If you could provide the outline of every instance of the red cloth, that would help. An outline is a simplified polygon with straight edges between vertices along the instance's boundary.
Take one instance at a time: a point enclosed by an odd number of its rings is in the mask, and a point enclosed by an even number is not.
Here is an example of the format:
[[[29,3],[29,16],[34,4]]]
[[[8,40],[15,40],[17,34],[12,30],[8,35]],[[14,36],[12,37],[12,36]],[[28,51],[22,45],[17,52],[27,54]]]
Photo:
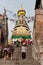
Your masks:
[[[26,45],[24,44],[26,44],[26,40],[24,39],[23,38],[22,44]]]
[[[27,41],[28,45],[32,44],[31,43],[30,40]]]
[[[22,43],[26,42],[25,38],[24,40],[23,38]]]

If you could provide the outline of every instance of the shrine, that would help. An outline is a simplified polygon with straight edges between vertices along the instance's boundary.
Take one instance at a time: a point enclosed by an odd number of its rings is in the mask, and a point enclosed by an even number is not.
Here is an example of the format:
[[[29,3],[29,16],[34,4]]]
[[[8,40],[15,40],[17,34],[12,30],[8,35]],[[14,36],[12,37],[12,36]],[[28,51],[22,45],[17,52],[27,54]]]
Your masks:
[[[26,23],[24,16],[25,18],[26,12],[21,5],[20,11],[19,9],[17,13],[18,19],[18,21],[16,21],[16,24],[13,31],[12,32],[12,38],[20,38],[31,39],[31,34],[29,28],[28,24],[27,26],[27,21]]]
[[[5,10],[3,14],[0,14],[0,44],[7,45],[8,43],[8,24],[7,20],[8,20],[6,13],[6,12]]]

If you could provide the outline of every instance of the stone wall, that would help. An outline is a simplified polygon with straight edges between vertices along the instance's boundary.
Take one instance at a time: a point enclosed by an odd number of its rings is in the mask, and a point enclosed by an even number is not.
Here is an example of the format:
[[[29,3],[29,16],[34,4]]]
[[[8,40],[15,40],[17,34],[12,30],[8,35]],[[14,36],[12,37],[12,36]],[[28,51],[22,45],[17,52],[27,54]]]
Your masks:
[[[43,10],[39,9],[36,9],[35,20],[34,28],[33,35],[33,41],[32,50],[32,54],[33,58],[39,62],[41,62],[42,59],[41,58],[43,54],[42,52],[43,52],[42,48],[43,50]],[[41,55],[41,53],[42,53],[42,54]]]
[[[8,23],[6,17],[7,16],[0,15],[0,26],[1,26],[4,38],[4,42],[2,43],[7,44],[8,38]]]

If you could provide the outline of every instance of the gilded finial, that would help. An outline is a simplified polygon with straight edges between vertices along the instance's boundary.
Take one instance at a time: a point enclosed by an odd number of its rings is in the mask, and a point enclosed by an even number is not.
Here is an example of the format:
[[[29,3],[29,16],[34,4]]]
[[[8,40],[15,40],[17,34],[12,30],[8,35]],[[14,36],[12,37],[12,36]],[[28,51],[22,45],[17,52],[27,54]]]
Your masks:
[[[25,15],[26,13],[26,12],[23,7],[21,3],[21,6],[17,13],[18,16],[22,15],[20,14]]]

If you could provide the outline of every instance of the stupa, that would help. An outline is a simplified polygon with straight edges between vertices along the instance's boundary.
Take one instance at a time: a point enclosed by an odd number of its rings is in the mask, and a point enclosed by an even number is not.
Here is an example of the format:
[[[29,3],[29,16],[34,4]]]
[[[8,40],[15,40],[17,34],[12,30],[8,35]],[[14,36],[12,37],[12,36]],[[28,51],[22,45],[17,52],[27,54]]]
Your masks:
[[[31,39],[31,34],[28,26],[25,20],[25,17],[26,13],[25,9],[23,9],[22,5],[21,8],[18,10],[17,15],[18,17],[18,21],[16,21],[16,24],[12,32],[12,38],[26,38]]]

